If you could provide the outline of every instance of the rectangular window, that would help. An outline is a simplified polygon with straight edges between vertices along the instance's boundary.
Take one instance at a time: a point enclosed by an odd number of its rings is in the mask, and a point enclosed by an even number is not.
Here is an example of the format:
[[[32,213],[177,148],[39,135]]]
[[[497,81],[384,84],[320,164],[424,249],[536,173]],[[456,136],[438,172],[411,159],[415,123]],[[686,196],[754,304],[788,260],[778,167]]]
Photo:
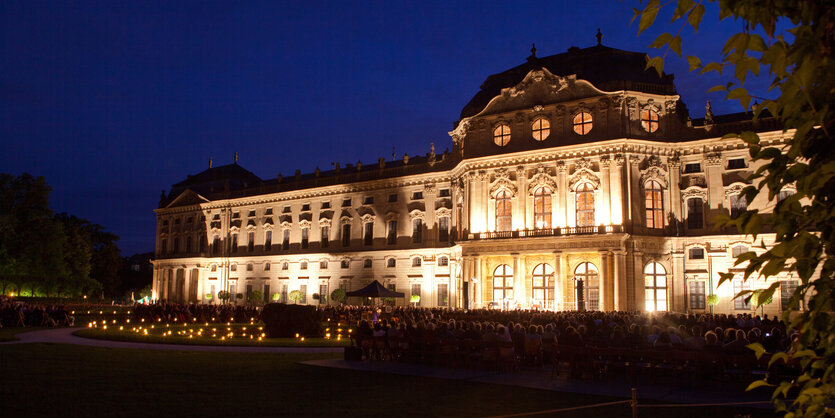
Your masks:
[[[794,280],[786,280],[780,282],[780,287],[781,309],[785,311],[790,309],[790,301],[798,286],[798,281]],[[795,311],[797,308],[795,306]]]
[[[267,208],[265,211],[265,215],[272,215],[273,213],[273,209],[271,208]]]
[[[252,263],[248,263],[246,269],[248,271],[253,271],[254,269],[254,265]]]
[[[328,268],[328,261],[326,260],[321,260],[320,263],[320,269],[324,269],[323,270]]]
[[[341,268],[346,269],[350,267],[350,260],[346,259],[345,259],[341,261]]]
[[[287,284],[283,284],[279,286],[281,290],[279,299],[280,303],[286,304],[288,299],[288,286]]]
[[[230,242],[231,250],[232,253],[236,253],[238,248],[238,234],[234,232],[231,236]]]
[[[268,284],[264,284],[263,295],[263,300],[265,303],[269,303],[271,301],[270,294],[270,285]]]
[[[439,193],[439,197],[449,197],[451,196],[450,192],[450,189],[440,189]]]
[[[747,295],[734,299],[734,310],[750,310],[751,308],[750,303],[746,303],[745,300],[751,294],[745,294]],[[734,297],[740,292],[744,290],[750,290],[750,283],[746,281],[740,280],[733,280],[733,287]]]
[[[410,297],[409,301],[415,306],[421,306],[420,304],[421,292],[421,285],[416,283],[411,285],[411,290]]]
[[[319,303],[322,304],[327,304],[328,296],[328,285],[326,284],[320,284],[319,289]]]
[[[735,158],[733,159],[729,159],[728,162],[728,167],[727,167],[729,170],[734,169],[739,169],[746,168],[746,166],[744,158]]]
[[[372,196],[368,196],[367,198],[366,196],[363,202],[363,205],[372,205],[374,202],[374,197]]]
[[[310,204],[303,204],[301,210],[302,211],[310,211]]]
[[[364,245],[369,246],[373,244],[373,222],[366,222],[364,225]]]
[[[329,209],[330,207],[330,201],[326,201],[321,203],[321,209]]]
[[[704,259],[704,249],[702,248],[691,248],[688,253],[689,259],[694,260],[700,260]]]
[[[254,250],[254,232],[248,232],[248,236],[247,251],[249,252],[253,252]]]
[[[265,242],[264,247],[266,251],[270,251],[271,249],[272,232],[273,231],[269,230],[265,232]]]
[[[230,267],[230,271],[234,271],[233,272],[237,271],[237,264],[231,264]]]
[[[185,248],[186,253],[191,253],[192,249],[192,239],[190,236],[186,236],[185,238],[186,248],[186,250]]]
[[[172,253],[177,253],[179,250],[180,245],[179,238],[177,237],[175,237],[173,241],[172,249]]]
[[[419,217],[413,220],[412,243],[422,243],[422,228],[423,230],[422,221]]]
[[[283,234],[282,249],[285,250],[289,250],[290,246],[290,231],[289,229],[285,229],[283,230]]]
[[[308,248],[309,242],[309,228],[302,228],[302,230],[301,247],[304,249]]]
[[[300,285],[301,298],[300,303],[304,304],[305,303],[307,302],[307,285]]]
[[[687,223],[689,229],[703,229],[703,200],[700,198],[691,198],[687,200]]]
[[[284,206],[283,211],[283,213],[290,213],[291,211],[291,207],[289,206]]]
[[[412,200],[418,200],[423,199],[423,193],[419,191],[418,192],[414,192],[412,196]]]
[[[320,240],[322,249],[323,248],[328,248],[329,246],[329,227],[327,226],[322,226],[320,229],[321,236]]]
[[[438,284],[437,289],[437,306],[444,307],[448,306],[449,302],[448,295],[448,284]]]
[[[246,287],[245,300],[249,301],[252,293],[252,284],[247,284]]]
[[[240,217],[240,212],[234,212],[232,216],[232,219],[239,219]]]
[[[396,244],[397,236],[397,221],[392,220],[388,222],[387,243],[387,244],[391,245],[395,245]]]
[[[215,255],[219,255],[220,251],[220,240],[218,235],[213,235],[212,250],[213,254]]]
[[[268,262],[264,264],[264,271],[270,271],[271,269],[271,264]]]
[[[351,225],[349,224],[345,224],[343,225],[342,226],[342,246],[344,247],[348,247],[350,246],[351,234]]]
[[[705,281],[689,281],[689,301],[690,309],[697,309],[701,310],[705,309],[706,304],[705,303],[706,298],[705,295]]]
[[[390,194],[388,197],[388,202],[391,203],[397,202],[398,199],[398,195],[396,194]]]
[[[747,208],[747,203],[745,197],[739,194],[730,196],[730,203],[731,209],[730,214],[732,219],[734,219],[741,215]]]
[[[449,240],[449,217],[439,217],[439,234],[438,238],[441,243],[447,243]]]
[[[345,198],[342,203],[342,207],[350,207],[351,205],[351,198]]]
[[[686,165],[685,163],[684,173],[687,174],[693,173],[697,173],[701,172],[701,164],[699,163],[687,163]]]
[[[167,241],[166,239],[162,239],[160,245],[160,251],[163,255],[164,254],[167,252]]]

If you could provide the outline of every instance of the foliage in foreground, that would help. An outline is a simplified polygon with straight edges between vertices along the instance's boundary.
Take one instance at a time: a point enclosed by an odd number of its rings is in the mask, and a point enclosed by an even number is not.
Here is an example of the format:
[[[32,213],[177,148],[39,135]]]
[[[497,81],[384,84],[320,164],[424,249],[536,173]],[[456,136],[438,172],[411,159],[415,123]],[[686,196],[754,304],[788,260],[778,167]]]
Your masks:
[[[697,32],[707,9],[705,3],[718,3],[718,19],[732,18],[743,29],[729,38],[723,47],[721,61],[704,63],[697,56],[686,56],[691,69],[705,73],[713,71],[729,76],[730,83],[710,90],[726,92],[726,100],[738,100],[745,109],[752,109],[756,118],[766,110],[783,123],[787,140],[779,145],[763,145],[755,132],[741,132],[735,135],[747,143],[753,160],[764,163],[749,179],[751,184],[741,192],[748,202],[761,193],[767,193],[768,199],[776,204],[773,214],[764,215],[752,209],[735,219],[723,218],[724,225],[732,225],[755,239],[764,230],[776,233],[774,246],[766,246],[761,238],[761,252],[747,252],[737,258],[736,264],[745,266],[744,279],[774,276],[787,268],[795,272],[801,282],[791,299],[790,309],[785,309],[783,320],[801,333],[797,346],[792,348],[792,358],[801,365],[803,374],[795,380],[778,382],[773,393],[775,408],[789,416],[821,416],[835,413],[831,406],[835,398],[835,317],[835,285],[833,281],[835,240],[835,150],[832,136],[835,120],[835,66],[833,59],[835,10],[831,2],[816,0],[679,0],[661,5],[659,0],[650,0],[642,10],[635,10],[639,34],[654,24],[660,10],[666,6],[673,8],[671,24],[678,25],[675,34],[663,33],[650,46],[683,55],[681,32],[689,26]],[[772,80],[771,89],[779,94],[775,99],[757,97],[747,91],[745,85],[747,74],[757,75],[764,70]],[[737,296],[755,300],[758,306],[768,302],[780,284],[776,283],[766,289],[742,292]],[[661,73],[664,57],[653,57],[647,64]],[[797,190],[794,194],[777,203],[776,198],[782,190]],[[790,318],[791,309],[800,309],[805,302],[807,309]],[[772,357],[772,362],[786,360],[786,355],[778,353]],[[750,388],[769,385],[765,379],[751,384]],[[722,273],[719,283],[730,280],[734,275]],[[751,348],[762,356],[763,347],[752,343]],[[753,100],[761,101],[760,105],[750,106]]]

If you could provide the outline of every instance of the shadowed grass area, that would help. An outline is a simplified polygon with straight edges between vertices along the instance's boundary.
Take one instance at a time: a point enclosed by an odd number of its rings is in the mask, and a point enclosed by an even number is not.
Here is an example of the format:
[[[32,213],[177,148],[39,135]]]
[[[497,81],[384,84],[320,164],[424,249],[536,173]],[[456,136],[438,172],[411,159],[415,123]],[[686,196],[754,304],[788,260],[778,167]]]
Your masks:
[[[334,357],[330,355],[302,355],[163,351],[97,348],[52,344],[0,345],[0,375],[4,376],[4,383],[0,385],[0,399],[4,416],[250,416],[487,416],[534,411],[620,400],[615,398],[563,393],[506,386],[305,366],[294,363],[301,360]],[[639,410],[639,417],[733,417],[739,414],[755,417],[774,416],[769,411],[740,408],[667,408]],[[626,404],[573,412],[562,416],[589,417],[631,417],[631,410]]]
[[[243,346],[286,347],[341,347],[349,345],[349,340],[341,340],[318,338],[307,338],[303,340],[295,338],[263,338],[260,342],[256,339],[237,338],[221,340],[220,336],[213,338],[208,334],[201,337],[172,334],[167,336],[163,336],[156,334],[146,335],[129,331],[125,329],[120,331],[117,327],[110,327],[106,329],[85,329],[74,332],[73,334],[81,337],[108,340],[134,342],[193,345]],[[225,329],[226,325],[219,328]]]
[[[16,341],[20,339],[16,335],[21,333],[26,332],[48,329],[50,329],[46,327],[30,327],[26,328],[0,328],[0,342]]]

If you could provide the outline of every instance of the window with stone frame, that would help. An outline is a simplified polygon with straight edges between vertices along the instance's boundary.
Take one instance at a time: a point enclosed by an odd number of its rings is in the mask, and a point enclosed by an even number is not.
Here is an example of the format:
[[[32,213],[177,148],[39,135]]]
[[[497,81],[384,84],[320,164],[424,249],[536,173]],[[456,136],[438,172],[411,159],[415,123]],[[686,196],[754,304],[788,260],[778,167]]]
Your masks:
[[[660,116],[658,112],[654,109],[650,108],[646,108],[641,111],[641,125],[644,130],[650,133],[656,132],[659,128],[660,124],[659,125]]]
[[[647,228],[656,229],[660,229],[664,227],[663,212],[663,198],[662,196],[663,190],[660,183],[654,180],[651,180],[645,183],[645,208],[646,216],[645,220]]]
[[[289,250],[290,246],[290,232],[289,228],[283,230],[283,234],[282,247],[283,250]]]
[[[544,117],[537,117],[533,122],[531,126],[532,134],[533,139],[537,141],[543,141],[549,137],[550,131],[550,123],[548,119]]]
[[[798,280],[781,280],[780,283],[780,306],[781,310],[786,311],[792,308],[790,306],[791,299],[795,292],[798,286]],[[800,307],[794,307],[793,311],[796,310]]]
[[[351,236],[351,225],[349,224],[343,224],[342,227],[342,234],[341,238],[343,247],[348,247],[350,246]]]
[[[534,302],[539,304],[542,307],[550,307],[554,301],[554,268],[545,262],[534,267],[532,274],[532,297]]]
[[[363,244],[367,246],[371,246],[373,243],[373,222],[367,222],[363,224],[364,228]]]
[[[322,248],[328,248],[329,246],[329,226],[325,225],[320,227],[320,244]]]
[[[438,266],[445,267],[443,266],[448,266],[448,257],[444,256],[438,258]]]
[[[646,265],[644,270],[645,286],[645,309],[650,312],[661,311],[667,311],[667,302],[668,298],[667,289],[666,270],[660,263],[652,262]]]
[[[247,250],[248,252],[252,252],[254,251],[254,247],[255,235],[253,231],[249,231],[247,235],[248,235],[247,240]]]
[[[703,202],[702,198],[697,197],[687,198],[687,223],[688,229],[701,229],[704,227]]]
[[[420,257],[416,257],[412,259],[412,267],[420,267],[422,264],[422,260]]]
[[[743,212],[747,210],[747,202],[744,196],[740,194],[735,194],[730,196],[730,216],[733,220],[740,216]]]
[[[551,229],[552,211],[552,202],[550,189],[543,187],[538,187],[534,192],[533,202],[534,200],[534,225],[535,229]]]
[[[576,208],[576,225],[579,227],[595,226],[594,188],[588,183],[586,182],[579,185],[576,190],[576,200],[575,204]]]
[[[751,310],[752,308],[749,300],[746,304],[746,299],[750,294],[738,297],[735,296],[743,291],[747,290],[751,290],[750,282],[739,279],[733,280],[734,305],[734,310]]]
[[[397,242],[397,220],[390,220],[387,225],[388,229],[387,234],[387,245],[395,245]]]
[[[310,229],[305,227],[301,229],[302,234],[301,241],[301,246],[304,250],[305,249],[309,247],[309,231]]]
[[[700,280],[693,280],[688,283],[688,290],[689,308],[697,310],[704,310],[706,307],[706,303],[705,282]]]
[[[443,216],[438,218],[438,238],[440,243],[447,243],[449,240],[449,216]]]
[[[230,241],[231,251],[232,253],[236,253],[238,249],[238,234],[236,233],[232,233],[230,237]]]
[[[495,201],[496,231],[510,231],[512,228],[512,205],[511,200],[512,196],[510,191],[506,189],[502,189],[497,193]]]
[[[693,247],[688,250],[688,258],[692,260],[703,260],[705,257],[705,252],[704,248],[698,247]]]
[[[420,301],[421,297],[421,284],[417,283],[413,283],[412,285],[411,283],[411,289],[410,296],[414,296],[417,295],[417,301],[413,302],[415,307],[416,306],[418,307],[422,305]]]
[[[511,133],[509,125],[502,123],[495,127],[493,131],[493,140],[496,145],[501,146],[506,146],[509,142],[511,138]]]
[[[579,283],[583,282],[583,293],[586,309],[594,311],[599,309],[599,273],[597,267],[593,264],[589,262],[582,262],[574,269],[574,277],[575,295],[577,294],[576,290]]]
[[[390,268],[396,267],[396,260],[393,256],[392,258],[388,258],[386,261],[386,265],[389,269]]]
[[[412,243],[422,243],[422,236],[423,224],[422,219],[416,218],[412,220],[413,227],[412,236]]]
[[[267,252],[271,250],[272,240],[272,232],[271,230],[267,230],[266,232],[265,230],[265,239],[264,248]]]
[[[445,307],[449,305],[449,299],[448,284],[444,283],[437,284],[437,306],[441,307]]]
[[[513,271],[511,267],[505,264],[497,266],[493,273],[493,301],[503,303],[504,301],[513,299]]]
[[[350,260],[348,259],[343,259],[341,262],[341,268],[346,269],[350,268]]]
[[[573,118],[573,128],[575,133],[579,135],[584,135],[588,134],[593,127],[593,118],[591,114],[583,111],[584,112],[578,112]]]

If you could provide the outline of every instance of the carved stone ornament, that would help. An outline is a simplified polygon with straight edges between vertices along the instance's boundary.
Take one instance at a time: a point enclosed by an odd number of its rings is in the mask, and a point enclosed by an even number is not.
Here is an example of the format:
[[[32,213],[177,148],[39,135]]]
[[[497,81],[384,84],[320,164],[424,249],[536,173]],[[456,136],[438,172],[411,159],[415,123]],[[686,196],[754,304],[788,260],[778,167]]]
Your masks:
[[[721,166],[722,164],[722,160],[721,153],[719,152],[709,152],[711,153],[706,153],[704,159],[706,163],[706,165],[711,166]]]
[[[641,178],[640,178],[642,187],[646,187],[646,183],[652,180],[658,181],[661,185],[663,189],[668,189],[667,173],[658,166],[651,166],[641,172]]]
[[[233,225],[228,229],[232,232],[236,232],[239,231],[240,228],[238,226],[234,225]]]
[[[557,171],[560,173],[565,173],[567,168],[565,161],[561,160],[560,160],[556,162]]]
[[[362,223],[374,222],[376,218],[375,215],[368,213],[366,214],[361,216]]]
[[[607,168],[610,166],[611,162],[611,160],[609,156],[608,155],[604,155],[600,157],[600,163],[601,167]]]
[[[253,231],[258,228],[256,226],[254,223],[254,221],[250,222],[248,222],[245,228],[249,231]]]
[[[322,227],[329,227],[333,224],[332,223],[331,219],[327,218],[320,218],[319,221],[319,226]]]
[[[549,189],[552,194],[557,190],[557,184],[555,180],[546,172],[545,167],[540,164],[535,168],[535,174],[531,178],[529,182],[529,194],[533,195],[539,187],[545,187]]]
[[[491,184],[490,193],[491,196],[495,197],[501,189],[506,189],[510,191],[512,195],[516,195],[517,191],[517,187],[515,183],[510,180],[510,174],[507,168],[499,168],[494,174],[494,180]]]
[[[385,219],[387,222],[390,221],[396,221],[399,217],[399,213],[398,213],[394,211],[390,211],[386,213]]]
[[[311,227],[311,223],[309,220],[305,219],[300,221],[299,222],[299,226],[302,228],[309,228]]]
[[[541,70],[530,71],[522,81],[515,86],[503,89],[502,88],[501,95],[507,97],[516,97],[520,95],[524,95],[530,86],[535,83],[544,83],[554,92],[558,92],[563,90],[569,86],[569,77],[563,77],[557,76],[548,71],[543,69]]]
[[[457,127],[452,131],[448,133],[451,137],[455,146],[459,146],[465,137],[467,132],[471,130],[470,118],[465,118],[464,120],[460,121]]]
[[[682,200],[686,201],[687,199],[694,198],[701,198],[703,201],[707,199],[707,189],[702,187],[694,186],[690,186],[681,192]]]
[[[575,191],[577,186],[584,183],[590,183],[595,190],[600,186],[600,181],[597,175],[589,169],[585,168],[580,168],[572,174],[569,180],[569,188],[571,191]]]
[[[445,207],[441,207],[437,209],[436,208],[435,213],[436,217],[451,217],[452,212],[450,208]]]
[[[623,154],[616,154],[613,160],[615,164],[619,167],[620,167],[624,166],[625,162],[625,158]]]
[[[541,105],[535,105],[533,108],[534,111],[537,112],[542,112],[544,109],[545,108]]]
[[[731,196],[734,195],[740,194],[743,189],[749,185],[739,182],[735,182],[730,185],[725,187],[724,189],[726,198]]]
[[[415,209],[409,213],[410,217],[411,220],[418,219],[425,220],[425,212],[418,209]]]
[[[582,169],[591,170],[592,168],[592,162],[586,158],[585,157],[576,161],[575,164],[578,170]]]
[[[624,103],[624,96],[620,95],[616,96],[612,96],[610,97],[610,101],[611,105],[614,110],[618,111],[622,110]]]
[[[666,111],[669,113],[671,113],[675,110],[676,106],[676,102],[674,101],[666,101],[665,104]]]
[[[425,184],[424,187],[424,193],[426,193],[428,195],[432,195],[436,194],[437,189],[435,185],[436,184]]]
[[[281,223],[281,230],[290,229],[292,226],[290,222],[285,221]]]
[[[346,224],[350,225],[352,222],[352,218],[348,216],[342,216],[340,219],[340,225],[346,225]]]

